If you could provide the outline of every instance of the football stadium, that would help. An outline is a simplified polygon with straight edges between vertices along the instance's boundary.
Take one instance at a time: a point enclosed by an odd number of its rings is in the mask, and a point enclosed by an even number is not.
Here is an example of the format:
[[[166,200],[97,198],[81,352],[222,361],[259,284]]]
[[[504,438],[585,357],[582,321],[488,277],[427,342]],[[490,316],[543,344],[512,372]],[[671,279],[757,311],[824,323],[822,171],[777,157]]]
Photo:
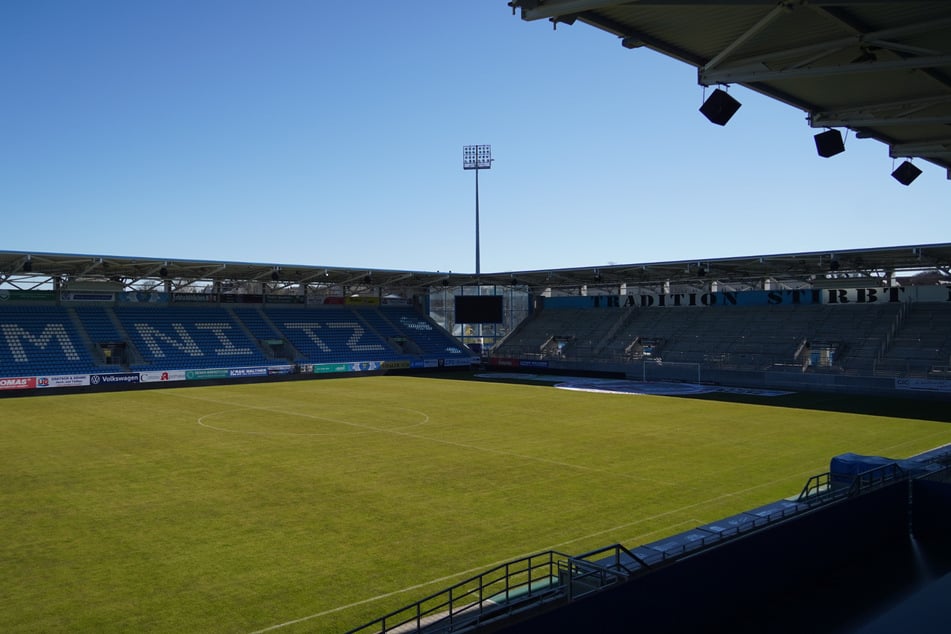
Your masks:
[[[13,250],[0,251],[0,471],[2,478],[0,628],[5,632],[718,632],[938,632],[951,621],[951,409],[951,243],[934,242],[862,248],[484,272],[479,263],[478,172],[492,167],[490,146],[464,146],[462,167],[476,176],[476,264],[473,273]],[[951,170],[947,128],[951,103],[951,10],[945,2],[610,2],[591,0],[514,0],[508,4],[521,20],[581,25],[698,67],[703,86],[739,84],[808,113],[816,128],[844,128],[885,144],[902,163],[892,176],[906,187],[921,173],[910,158]],[[725,125],[740,104],[718,88],[700,110],[714,125]],[[816,135],[821,158],[840,152],[837,135]]]

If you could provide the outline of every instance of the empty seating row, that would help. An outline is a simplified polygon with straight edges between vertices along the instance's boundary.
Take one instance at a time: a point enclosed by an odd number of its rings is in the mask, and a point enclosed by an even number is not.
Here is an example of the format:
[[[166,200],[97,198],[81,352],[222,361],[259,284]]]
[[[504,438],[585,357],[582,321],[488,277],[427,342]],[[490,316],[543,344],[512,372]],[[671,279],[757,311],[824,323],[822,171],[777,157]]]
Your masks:
[[[0,377],[48,374],[92,373],[128,370],[254,367],[292,362],[309,363],[408,360],[431,357],[473,356],[446,332],[409,307],[276,307],[113,305],[80,305],[76,306],[7,304],[0,306]]]
[[[651,348],[653,355],[672,361],[722,364],[762,370],[777,364],[793,364],[807,342],[834,343],[843,354],[836,358],[842,368],[870,369],[895,326],[900,307],[896,304],[856,305],[843,306],[814,305],[729,307],[719,308],[675,307],[618,310],[573,308],[546,308],[524,323],[493,353],[499,356],[525,356],[550,354],[542,347],[554,336],[570,342],[558,348],[558,356],[578,361],[625,361],[642,349],[635,344],[639,342]],[[947,354],[949,342],[942,347]]]
[[[141,357],[143,362],[131,365],[135,369],[160,368],[177,369],[268,365],[269,361],[261,351],[256,341],[251,340],[228,312],[221,308],[195,307],[154,307],[118,306],[114,310],[125,331]]]
[[[89,373],[97,365],[71,314],[65,308],[55,305],[5,305],[0,313],[0,376],[12,377],[51,374]]]
[[[273,308],[265,311],[270,320],[303,357],[304,361],[315,363],[340,361],[344,362],[372,360],[397,360],[403,357],[383,337],[367,327],[350,307],[335,306],[315,308]]]

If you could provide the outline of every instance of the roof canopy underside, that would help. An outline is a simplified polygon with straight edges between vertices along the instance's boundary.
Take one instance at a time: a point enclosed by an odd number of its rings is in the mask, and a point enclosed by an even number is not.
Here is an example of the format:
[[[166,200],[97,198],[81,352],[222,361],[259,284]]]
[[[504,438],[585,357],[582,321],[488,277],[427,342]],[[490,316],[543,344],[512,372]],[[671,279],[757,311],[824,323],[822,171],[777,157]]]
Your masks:
[[[512,0],[509,4],[527,20],[549,19],[556,24],[580,21],[615,35],[626,48],[648,48],[697,67],[699,84],[706,86],[738,84],[805,111],[810,125],[816,128],[847,128],[859,137],[876,139],[887,145],[891,158],[919,158],[944,168],[951,179],[951,2],[901,0],[677,0]]]
[[[217,281],[225,287],[257,282],[274,289],[331,288],[353,292],[389,291],[410,295],[432,287],[489,285],[526,287],[535,293],[550,289],[602,289],[616,293],[620,287],[656,287],[671,283],[707,287],[715,281],[727,288],[763,288],[766,282],[789,288],[849,285],[856,287],[864,285],[880,286],[901,283],[951,283],[951,243],[880,248],[747,256],[701,260],[687,260],[539,270],[486,273],[461,273],[190,260],[171,260],[131,257],[15,252],[0,252],[0,288],[30,289],[53,284],[63,287],[81,280],[110,282],[118,288],[148,288],[182,290]]]

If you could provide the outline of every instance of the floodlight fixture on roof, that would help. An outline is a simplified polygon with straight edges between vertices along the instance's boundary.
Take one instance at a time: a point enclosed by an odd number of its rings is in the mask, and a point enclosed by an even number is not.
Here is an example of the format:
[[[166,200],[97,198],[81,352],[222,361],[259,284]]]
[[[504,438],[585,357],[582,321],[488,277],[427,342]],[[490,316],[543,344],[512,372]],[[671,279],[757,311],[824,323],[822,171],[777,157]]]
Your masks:
[[[728,122],[741,106],[741,104],[724,90],[717,88],[711,94],[704,102],[699,110],[708,120],[717,125],[723,126]]]

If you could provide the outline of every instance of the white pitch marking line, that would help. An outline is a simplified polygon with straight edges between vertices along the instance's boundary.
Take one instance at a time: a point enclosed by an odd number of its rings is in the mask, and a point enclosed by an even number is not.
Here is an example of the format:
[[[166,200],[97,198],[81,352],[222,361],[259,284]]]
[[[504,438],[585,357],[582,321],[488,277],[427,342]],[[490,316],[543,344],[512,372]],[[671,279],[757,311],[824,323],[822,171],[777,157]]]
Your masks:
[[[200,426],[217,431],[251,435],[317,436],[328,436],[357,435],[366,433],[414,428],[429,423],[430,417],[425,413],[420,411],[402,407],[394,408],[419,414],[423,417],[421,421],[407,425],[392,428],[388,430],[358,423],[309,414],[264,407],[248,406],[228,410],[223,410],[206,414],[198,418],[197,422]],[[344,434],[337,432],[316,432],[312,433],[249,431],[236,430],[213,426],[204,422],[207,418],[235,411],[248,410],[246,409],[268,411],[281,414],[331,422],[358,428],[366,431],[354,432]]]
[[[427,413],[409,408],[383,405],[382,408],[390,407],[391,408],[416,413],[423,417],[422,421],[408,425],[386,429],[364,424],[305,413],[297,412],[270,407],[247,405],[240,405],[230,410],[224,410],[203,415],[196,422],[201,426],[217,431],[254,435],[297,435],[301,436],[320,435],[344,435],[337,433],[318,434],[320,433],[309,434],[284,432],[239,431],[212,426],[203,422],[206,418],[231,411],[250,410],[257,410],[326,421],[363,429],[367,432],[393,432],[403,429],[408,429],[420,426],[429,422],[430,418]],[[201,398],[184,394],[167,394],[172,396],[210,403],[233,405],[233,403],[209,398]]]

